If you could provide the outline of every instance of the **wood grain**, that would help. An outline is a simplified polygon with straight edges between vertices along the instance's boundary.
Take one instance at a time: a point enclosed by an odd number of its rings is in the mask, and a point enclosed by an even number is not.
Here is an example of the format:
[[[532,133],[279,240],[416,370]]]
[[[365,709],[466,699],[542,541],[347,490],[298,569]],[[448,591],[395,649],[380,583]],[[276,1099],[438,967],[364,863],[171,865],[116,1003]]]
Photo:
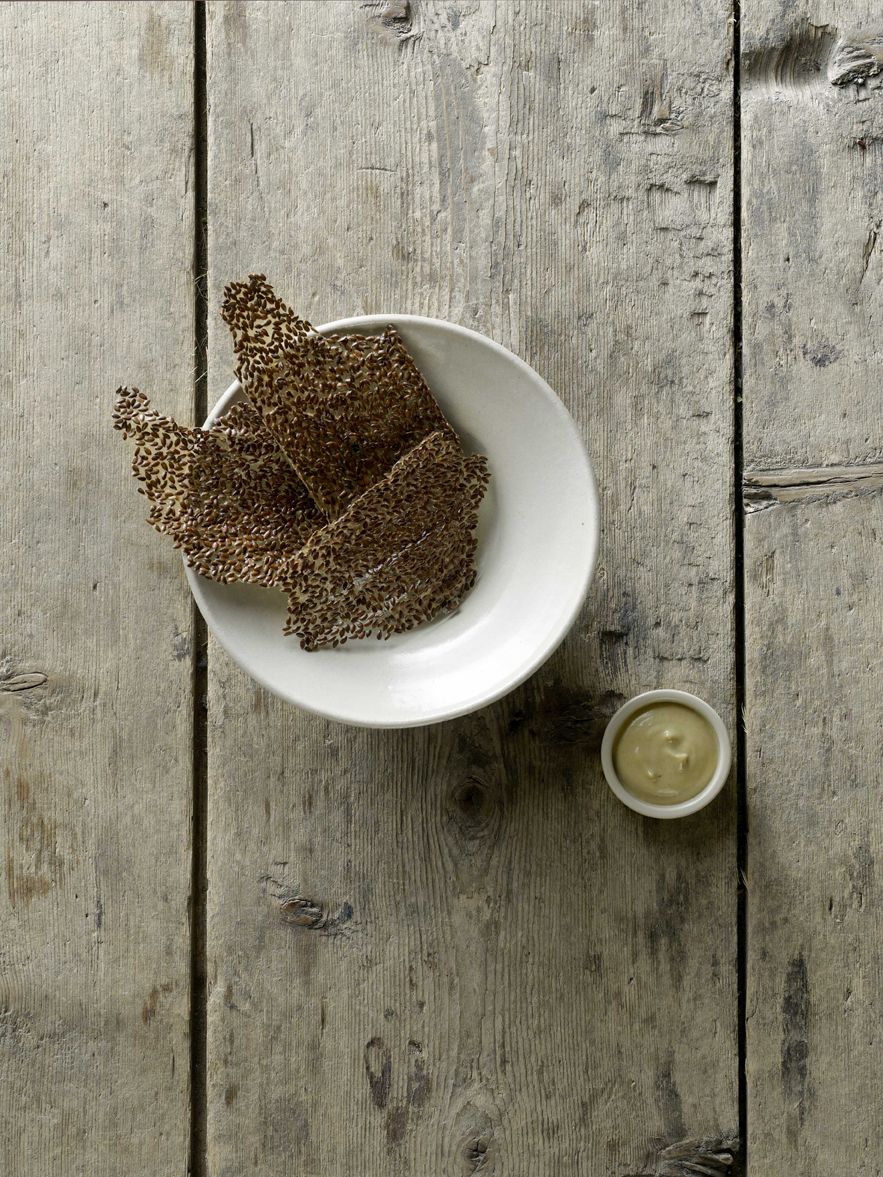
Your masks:
[[[883,146],[881,127],[882,75],[865,75],[859,84],[844,83],[838,66],[852,43],[862,44],[862,31],[883,25],[876,6],[860,2],[827,6],[823,11],[806,1],[785,6],[768,3],[750,6],[743,23],[742,113],[744,180],[743,224],[745,347],[750,372],[763,386],[751,388],[755,400],[746,412],[746,469],[858,464],[882,458],[878,398],[869,392],[880,385],[883,370],[878,349],[870,345],[879,326],[883,259],[883,201],[879,184]]]
[[[185,1172],[188,1152],[188,923],[191,728],[190,605],[178,558],[144,522],[145,509],[129,474],[131,455],[110,423],[114,389],[127,380],[156,396],[166,410],[188,417],[192,391],[191,6],[186,4],[20,4],[4,4],[0,17],[2,232],[3,371],[0,542],[6,560],[0,657],[0,750],[3,782],[5,883],[0,904],[0,1170],[11,1177],[36,1173],[105,1175]]]
[[[435,3],[210,4],[208,15],[210,298],[210,400],[229,383],[233,354],[218,313],[223,284],[259,270],[312,322],[387,309],[436,316],[476,328],[522,355],[557,389],[585,433],[602,489],[606,538],[589,603],[565,645],[525,687],[475,717],[401,734],[354,730],[295,711],[266,695],[213,645],[209,661],[209,1172],[278,1174],[626,1174],[710,1168],[737,1126],[734,795],[728,791],[711,809],[684,822],[654,823],[623,809],[604,786],[597,753],[606,718],[631,693],[661,685],[697,690],[733,722],[730,6],[708,0],[686,19],[666,5]]]
[[[881,918],[874,864],[883,835],[878,798],[881,752],[880,653],[881,478],[880,398],[881,264],[876,238],[883,218],[883,88],[868,46],[880,31],[879,11],[864,3],[751,6],[744,25],[743,104],[745,451],[748,514],[745,533],[747,758],[749,826],[747,1047],[749,1171],[819,1174],[878,1172],[883,1064],[878,1043]]]

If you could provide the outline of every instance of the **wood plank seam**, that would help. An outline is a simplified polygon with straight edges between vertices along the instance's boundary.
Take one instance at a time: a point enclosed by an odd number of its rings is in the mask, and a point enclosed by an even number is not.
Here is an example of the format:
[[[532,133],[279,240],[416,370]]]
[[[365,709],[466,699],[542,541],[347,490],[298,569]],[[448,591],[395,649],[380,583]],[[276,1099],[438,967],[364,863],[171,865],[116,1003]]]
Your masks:
[[[733,9],[733,297],[733,470],[734,597],[735,763],[737,805],[736,834],[737,908],[737,1011],[739,1140],[734,1143],[734,1148],[740,1148],[739,1171],[747,1174],[747,1025],[746,1016],[748,959],[747,938],[748,912],[747,876],[748,826],[745,717],[746,683],[745,655],[746,599],[744,540],[745,515],[741,493],[744,465],[743,346],[742,170],[742,137],[741,114],[742,88],[741,2],[734,0]]]
[[[193,668],[192,691],[193,723],[192,799],[191,956],[190,1073],[191,1089],[191,1123],[188,1177],[204,1177],[207,1165],[207,962],[206,911],[208,824],[207,711],[208,673],[208,637],[206,624],[193,601]],[[207,295],[207,185],[207,79],[205,3],[199,0],[193,5],[194,70],[193,77],[194,158],[194,422],[201,423],[207,415],[208,304]]]

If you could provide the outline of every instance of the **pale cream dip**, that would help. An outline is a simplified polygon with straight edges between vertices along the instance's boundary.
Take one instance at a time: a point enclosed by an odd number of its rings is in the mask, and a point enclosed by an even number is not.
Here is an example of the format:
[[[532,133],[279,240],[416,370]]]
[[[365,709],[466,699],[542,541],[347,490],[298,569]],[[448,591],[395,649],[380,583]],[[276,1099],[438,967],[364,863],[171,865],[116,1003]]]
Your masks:
[[[708,720],[690,707],[676,702],[661,701],[649,704],[630,717],[616,737],[612,756],[614,769],[622,785],[637,798],[655,804],[674,804],[693,798],[708,784],[714,774],[719,759],[719,746],[715,732]]]

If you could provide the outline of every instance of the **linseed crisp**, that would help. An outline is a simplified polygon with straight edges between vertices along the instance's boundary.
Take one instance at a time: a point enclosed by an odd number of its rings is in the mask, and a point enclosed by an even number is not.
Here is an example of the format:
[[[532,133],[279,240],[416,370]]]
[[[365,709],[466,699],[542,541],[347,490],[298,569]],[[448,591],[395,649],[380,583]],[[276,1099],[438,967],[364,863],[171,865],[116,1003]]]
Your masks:
[[[189,429],[158,413],[137,389],[118,389],[114,426],[136,441],[133,470],[151,504],[149,521],[183,550],[188,563],[203,576],[224,583],[236,580],[286,590],[290,600],[285,632],[297,634],[307,651],[368,636],[387,637],[456,607],[474,583],[477,514],[489,477],[484,456],[463,457],[458,440],[393,328],[378,337],[346,336],[324,339],[280,301],[262,275],[227,287],[223,313],[234,335],[238,375],[251,402],[237,404],[209,430]]]
[[[474,551],[478,509],[488,481],[486,458],[476,455],[464,458],[457,442],[441,432],[433,434],[400,460],[389,474],[358,498],[343,515],[312,535],[281,577],[291,583],[286,631],[299,635],[304,650],[372,635],[383,637],[408,630],[444,610],[453,611],[475,582]]]
[[[325,521],[251,404],[238,403],[209,430],[188,428],[157,412],[137,389],[120,388],[114,411],[114,426],[136,442],[132,474],[145,484],[141,489],[152,505],[147,520],[183,550],[189,564],[200,574],[222,583],[237,581],[279,588],[278,569]]]
[[[318,506],[330,520],[340,516],[354,499],[388,473],[399,459],[432,433],[439,432],[457,438],[395,330],[390,327],[379,337],[348,336],[328,338],[319,335],[281,301],[262,275],[251,275],[247,283],[232,283],[226,288],[222,314],[233,333],[237,376],[279,445],[301,477]]]

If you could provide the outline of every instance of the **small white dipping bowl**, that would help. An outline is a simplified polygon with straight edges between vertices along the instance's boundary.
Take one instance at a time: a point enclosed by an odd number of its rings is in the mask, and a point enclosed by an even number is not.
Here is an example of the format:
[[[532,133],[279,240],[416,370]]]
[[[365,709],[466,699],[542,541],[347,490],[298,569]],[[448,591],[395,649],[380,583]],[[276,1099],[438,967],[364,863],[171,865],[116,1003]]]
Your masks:
[[[301,651],[298,637],[283,635],[287,602],[283,592],[245,584],[218,584],[187,570],[193,595],[211,631],[230,655],[260,685],[297,706],[343,723],[378,728],[401,728],[431,724],[471,712],[503,696],[526,679],[553,653],[575,620],[589,587],[599,543],[599,502],[593,472],[580,432],[561,400],[537,373],[505,348],[466,328],[435,320],[396,314],[338,320],[317,329],[323,334],[378,334],[393,323],[467,452],[487,454],[491,481],[478,517],[477,582],[455,611],[385,640],[367,639],[311,652]],[[207,428],[245,395],[237,382],[214,407],[206,423]]]
[[[663,819],[679,818],[692,814],[709,804],[721,790],[727,778],[731,763],[731,744],[726,728],[717,713],[705,702],[692,694],[678,690],[659,689],[640,694],[630,700],[614,714],[606,728],[601,747],[601,761],[604,774],[611,789],[623,804],[642,815]],[[616,738],[626,723],[638,711],[654,702],[675,702],[691,708],[706,719],[711,724],[718,741],[718,757],[716,769],[709,783],[695,796],[685,801],[668,805],[654,804],[641,800],[624,787],[616,774],[613,763],[613,750]]]

